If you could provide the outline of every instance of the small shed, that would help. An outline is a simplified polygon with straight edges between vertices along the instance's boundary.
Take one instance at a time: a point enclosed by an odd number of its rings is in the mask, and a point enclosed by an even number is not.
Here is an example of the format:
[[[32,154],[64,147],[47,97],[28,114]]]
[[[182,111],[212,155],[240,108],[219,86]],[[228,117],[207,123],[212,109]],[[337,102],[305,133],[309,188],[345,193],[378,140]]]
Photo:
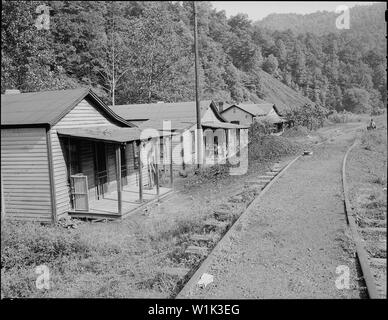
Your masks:
[[[279,132],[284,130],[284,125],[287,121],[283,118],[274,104],[265,102],[253,104],[253,103],[232,104],[226,107],[221,113],[222,116],[229,121],[236,124],[241,124],[250,125],[256,121],[264,120],[269,122],[273,124],[275,132]]]
[[[14,94],[1,95],[1,166],[5,213],[7,218],[46,221],[55,221],[68,214],[80,217],[123,218],[144,202],[169,192],[170,188],[160,186],[158,165],[152,165],[153,170],[148,169],[161,139],[170,141],[164,144],[171,146],[171,133],[144,136],[138,127],[120,117],[104,104],[90,88]],[[146,187],[150,189],[146,195],[142,189]],[[146,158],[142,156],[148,149]]]

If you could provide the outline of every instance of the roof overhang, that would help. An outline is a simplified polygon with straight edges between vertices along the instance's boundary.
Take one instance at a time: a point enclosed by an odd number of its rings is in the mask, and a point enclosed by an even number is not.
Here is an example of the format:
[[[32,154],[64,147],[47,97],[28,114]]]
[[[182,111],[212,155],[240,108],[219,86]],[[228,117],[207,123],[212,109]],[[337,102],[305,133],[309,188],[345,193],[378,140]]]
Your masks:
[[[141,130],[137,127],[131,128],[123,128],[112,126],[99,126],[98,127],[68,128],[58,129],[57,132],[59,136],[63,136],[90,140],[99,141],[109,143],[124,143],[133,141],[146,140],[159,137],[168,136],[172,135],[172,133],[167,131],[159,131],[155,130],[154,132]]]
[[[250,127],[247,125],[239,125],[226,122],[203,122],[202,125],[202,127],[207,128],[218,129],[216,128],[225,129],[246,129]]]

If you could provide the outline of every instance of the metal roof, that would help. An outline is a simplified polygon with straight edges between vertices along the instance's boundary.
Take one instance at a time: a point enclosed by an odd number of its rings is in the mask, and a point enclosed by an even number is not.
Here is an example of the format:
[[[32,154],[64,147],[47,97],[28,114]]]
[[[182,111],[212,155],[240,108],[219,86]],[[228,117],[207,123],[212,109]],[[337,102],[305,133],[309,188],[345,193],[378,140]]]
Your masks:
[[[94,106],[104,114],[108,118],[120,126],[127,127],[134,126],[117,115],[108,107],[95,95],[90,88],[77,88],[79,89],[57,90],[51,91],[35,92],[15,94],[1,94],[1,125],[7,126],[46,125],[54,125],[81,101],[85,98],[92,102]]]
[[[168,136],[172,134],[169,132],[162,132],[160,131],[156,133],[148,132],[146,133],[138,128],[122,128],[118,127],[111,125],[113,126],[98,126],[94,127],[72,128],[65,128],[57,130],[58,135],[79,138],[102,141],[110,143],[122,143],[139,140],[146,140],[155,137]]]
[[[187,102],[165,103],[138,104],[122,105],[111,106],[111,109],[120,116],[125,119],[130,121],[133,120],[175,120],[188,121],[192,120],[196,123],[196,105],[195,101],[191,101]],[[199,102],[202,116],[210,106],[217,118],[221,121],[226,122],[226,121],[219,113],[213,101],[209,100]]]
[[[254,116],[265,116],[274,108],[274,104],[272,103],[260,103],[258,104],[233,104],[224,109],[222,113],[232,107],[237,107],[248,113],[249,113]]]

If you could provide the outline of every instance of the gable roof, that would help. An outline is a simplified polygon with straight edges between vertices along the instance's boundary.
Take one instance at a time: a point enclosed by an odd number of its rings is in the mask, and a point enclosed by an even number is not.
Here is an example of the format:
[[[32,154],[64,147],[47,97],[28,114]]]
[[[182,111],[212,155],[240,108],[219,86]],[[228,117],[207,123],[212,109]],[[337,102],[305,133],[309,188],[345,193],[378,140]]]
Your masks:
[[[137,104],[112,106],[111,109],[120,116],[125,119],[130,121],[133,120],[151,120],[155,121],[172,120],[187,122],[196,122],[196,104],[194,100],[189,102],[165,103]],[[214,113],[218,120],[222,122],[227,122],[219,112],[214,102],[210,100],[200,101],[201,116],[210,108]]]
[[[273,108],[278,114],[278,112],[274,104],[265,102],[266,103],[252,104],[233,104],[224,109],[222,112],[223,113],[229,109],[233,107],[236,107],[252,115],[253,116],[266,116]]]
[[[110,120],[114,123],[122,127],[133,127],[134,125],[126,121],[116,114],[104,103],[96,95],[90,88],[79,88],[75,89],[36,92],[13,94],[1,94],[1,126],[41,126],[46,125],[53,126],[59,121],[81,101],[86,98],[89,101]]]

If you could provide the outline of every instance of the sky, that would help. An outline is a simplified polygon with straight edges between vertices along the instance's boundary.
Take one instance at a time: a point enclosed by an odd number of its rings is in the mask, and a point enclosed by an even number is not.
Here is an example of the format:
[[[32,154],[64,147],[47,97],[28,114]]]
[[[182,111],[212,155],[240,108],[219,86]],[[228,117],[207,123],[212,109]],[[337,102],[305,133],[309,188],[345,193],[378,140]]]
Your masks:
[[[227,17],[241,13],[246,13],[252,21],[260,20],[268,15],[272,13],[293,13],[306,14],[318,11],[334,11],[340,5],[346,5],[350,8],[356,5],[365,5],[374,3],[372,2],[358,2],[342,1],[344,2],[336,1],[329,2],[311,1],[296,1],[292,2],[284,1],[211,1],[213,7],[219,10],[225,10]]]

